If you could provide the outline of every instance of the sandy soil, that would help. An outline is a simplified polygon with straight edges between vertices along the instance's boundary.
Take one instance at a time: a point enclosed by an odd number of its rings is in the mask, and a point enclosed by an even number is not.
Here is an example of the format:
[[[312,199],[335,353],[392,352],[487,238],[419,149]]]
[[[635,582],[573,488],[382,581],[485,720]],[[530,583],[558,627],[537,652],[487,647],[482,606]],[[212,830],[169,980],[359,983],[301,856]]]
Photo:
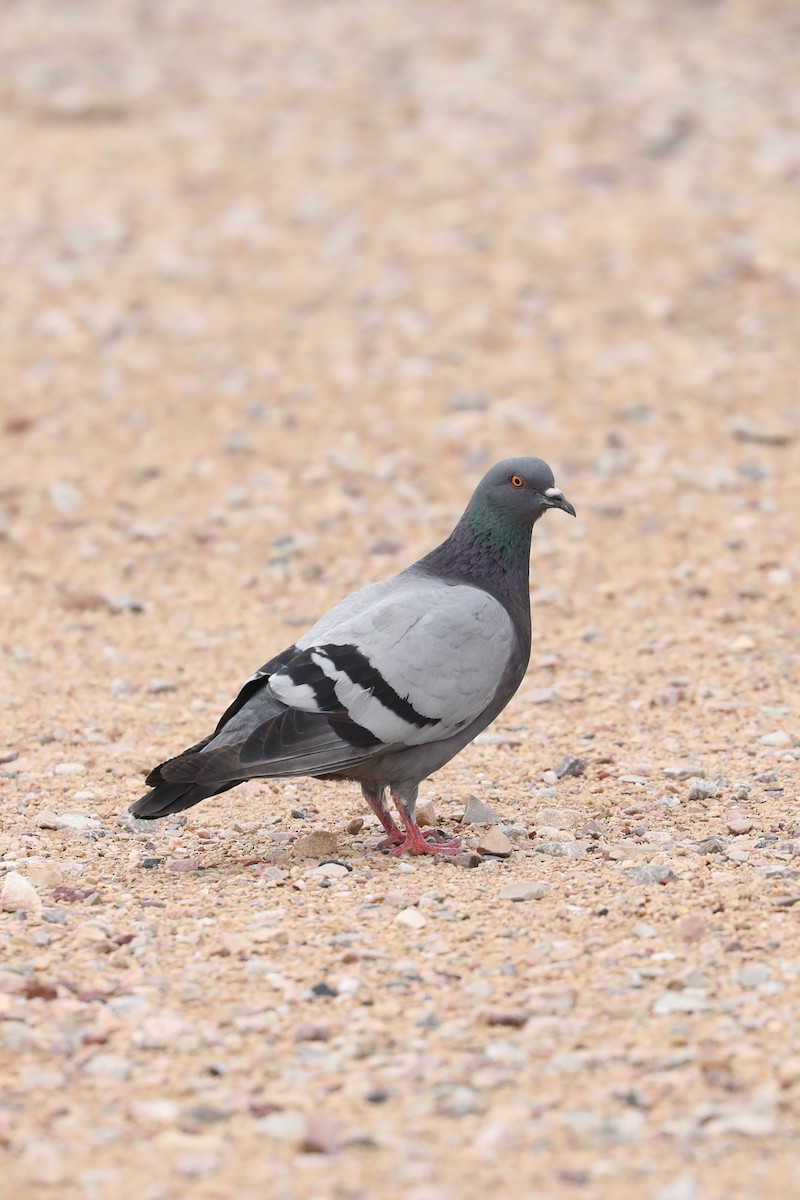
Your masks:
[[[800,23],[794,3],[456,2],[26,2],[1,6],[0,323],[2,646],[0,765],[0,1125],[5,1197],[167,1200],[476,1200],[481,1197],[702,1200],[790,1197],[800,1191],[800,863],[798,646],[800,367]],[[248,784],[173,821],[135,828],[123,815],[151,765],[207,732],[248,674],[345,592],[404,566],[446,533],[485,466],[511,451],[547,457],[580,519],[550,515],[536,531],[532,564],[534,655],[523,688],[491,732],[423,786],[444,829],[456,830],[470,793],[493,807],[513,849],[474,868],[378,854],[356,788],[312,782]],[[304,834],[333,833],[337,850],[302,858]],[[568,753],[586,759],[585,774],[557,779],[551,770]],[[511,883],[529,885],[527,902],[505,899]],[[475,848],[486,831],[464,825],[464,843]]]

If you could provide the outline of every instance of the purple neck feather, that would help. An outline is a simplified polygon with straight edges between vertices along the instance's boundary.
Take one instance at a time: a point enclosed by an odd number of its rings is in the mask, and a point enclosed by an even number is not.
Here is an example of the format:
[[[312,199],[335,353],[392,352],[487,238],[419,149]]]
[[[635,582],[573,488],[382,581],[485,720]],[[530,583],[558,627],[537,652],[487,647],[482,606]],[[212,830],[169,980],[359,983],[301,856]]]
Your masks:
[[[496,596],[516,619],[529,624],[530,618],[528,577],[532,525],[511,519],[507,514],[498,511],[482,498],[472,501],[449,537],[420,561],[421,568],[446,579],[461,580],[479,587]]]

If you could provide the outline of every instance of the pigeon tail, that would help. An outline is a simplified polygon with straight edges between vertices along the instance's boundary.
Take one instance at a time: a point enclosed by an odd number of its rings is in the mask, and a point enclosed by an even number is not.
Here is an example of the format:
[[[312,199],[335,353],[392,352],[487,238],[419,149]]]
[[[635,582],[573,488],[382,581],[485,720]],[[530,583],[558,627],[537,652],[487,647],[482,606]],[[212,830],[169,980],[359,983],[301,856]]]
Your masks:
[[[236,786],[239,781],[228,783],[222,783],[217,786],[188,783],[184,781],[178,782],[162,781],[129,807],[129,811],[134,817],[145,820],[154,820],[170,814],[183,811],[214,795]]]

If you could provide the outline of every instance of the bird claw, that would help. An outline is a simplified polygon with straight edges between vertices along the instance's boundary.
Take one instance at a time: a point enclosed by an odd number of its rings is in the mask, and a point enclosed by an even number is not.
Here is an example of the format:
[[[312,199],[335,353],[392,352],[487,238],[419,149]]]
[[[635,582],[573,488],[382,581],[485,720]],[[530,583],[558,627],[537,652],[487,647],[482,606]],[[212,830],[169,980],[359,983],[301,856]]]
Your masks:
[[[458,853],[461,848],[460,838],[448,839],[442,830],[433,830],[427,835],[422,835],[421,830],[408,831],[405,838],[400,844],[393,847],[388,851],[391,856],[396,856],[403,853],[436,855],[438,854],[449,855]]]
[[[381,840],[376,843],[376,848],[380,850],[386,850],[404,843],[403,835],[398,831],[396,834],[392,834]]]

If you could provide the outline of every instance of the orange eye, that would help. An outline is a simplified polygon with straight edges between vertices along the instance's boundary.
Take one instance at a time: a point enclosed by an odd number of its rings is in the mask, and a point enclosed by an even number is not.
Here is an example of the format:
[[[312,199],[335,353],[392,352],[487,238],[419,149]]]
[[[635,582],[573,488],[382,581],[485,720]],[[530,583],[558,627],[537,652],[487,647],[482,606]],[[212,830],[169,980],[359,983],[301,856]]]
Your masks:
[[[512,475],[510,479],[511,484],[516,488],[520,488],[524,486],[524,481],[520,476],[516,475]]]

